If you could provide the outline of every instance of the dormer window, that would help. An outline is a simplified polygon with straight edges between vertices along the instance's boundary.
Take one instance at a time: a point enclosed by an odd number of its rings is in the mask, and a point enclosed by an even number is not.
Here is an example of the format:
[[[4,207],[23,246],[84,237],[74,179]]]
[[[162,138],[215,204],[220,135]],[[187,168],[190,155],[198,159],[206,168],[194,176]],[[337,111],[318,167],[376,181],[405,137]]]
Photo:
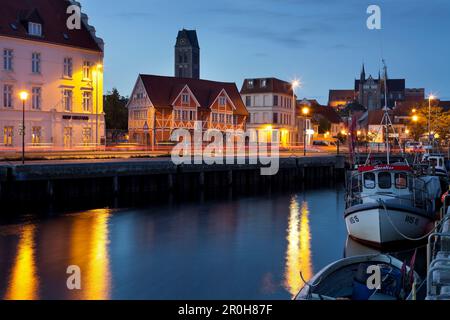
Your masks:
[[[263,79],[262,81],[261,79],[261,87],[264,88],[267,86],[267,80]]]
[[[33,22],[29,22],[28,25],[28,31],[29,35],[38,36],[42,36],[42,24]]]
[[[248,86],[249,88],[253,88],[254,86],[254,81],[252,80],[248,80]]]

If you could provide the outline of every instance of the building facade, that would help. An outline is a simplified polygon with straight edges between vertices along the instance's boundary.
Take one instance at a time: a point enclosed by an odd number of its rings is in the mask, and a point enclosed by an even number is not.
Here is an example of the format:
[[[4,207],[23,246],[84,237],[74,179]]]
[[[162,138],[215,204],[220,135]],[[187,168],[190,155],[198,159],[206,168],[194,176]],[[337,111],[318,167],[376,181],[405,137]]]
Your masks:
[[[3,148],[19,148],[22,144],[22,102],[18,94],[23,91],[28,92],[28,98],[25,102],[25,143],[28,148],[64,148],[91,147],[100,143],[104,137],[105,130],[103,108],[103,41],[96,36],[94,28],[89,25],[87,15],[82,15],[81,30],[67,30],[66,20],[69,16],[66,12],[68,6],[76,3],[75,1],[47,0],[36,0],[32,2],[24,0],[3,0],[0,18],[0,45],[1,55],[0,76],[0,133],[2,137],[0,141]]]
[[[175,49],[175,77],[188,78],[200,79],[200,49],[197,34],[195,30],[188,30],[184,29],[179,31],[176,42]]]
[[[210,129],[216,129],[223,132],[227,130],[241,130],[245,131],[248,112],[234,83],[230,83],[184,78],[156,76],[152,75],[139,75],[127,106],[129,113],[129,135],[131,142],[149,146],[162,145],[170,142],[170,137],[175,129],[185,129],[192,132],[200,129],[204,132]]]
[[[267,131],[271,137],[270,132],[275,129],[280,132],[280,143],[282,146],[296,144],[299,140],[298,135],[297,118],[296,97],[290,83],[274,78],[260,78],[256,79],[246,79],[243,84],[241,91],[241,96],[250,115],[249,117],[248,128]]]

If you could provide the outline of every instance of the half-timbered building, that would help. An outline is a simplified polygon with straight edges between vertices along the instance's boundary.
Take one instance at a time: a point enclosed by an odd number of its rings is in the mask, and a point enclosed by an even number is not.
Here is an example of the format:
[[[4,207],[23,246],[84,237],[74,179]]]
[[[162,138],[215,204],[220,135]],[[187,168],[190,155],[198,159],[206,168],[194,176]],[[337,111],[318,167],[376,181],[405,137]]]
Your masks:
[[[170,138],[173,130],[181,128],[193,131],[201,127],[203,132],[209,129],[216,129],[224,132],[231,129],[245,131],[248,112],[242,100],[235,83],[229,83],[195,79],[146,75],[139,75],[127,106],[129,111],[129,134],[131,142],[147,145],[159,145],[170,142]]]

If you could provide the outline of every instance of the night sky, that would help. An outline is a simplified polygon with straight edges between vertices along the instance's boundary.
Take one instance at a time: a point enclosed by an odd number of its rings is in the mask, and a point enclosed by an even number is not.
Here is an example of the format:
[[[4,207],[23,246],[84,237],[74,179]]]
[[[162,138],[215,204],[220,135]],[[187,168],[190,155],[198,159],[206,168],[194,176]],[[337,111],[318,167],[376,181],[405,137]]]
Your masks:
[[[389,78],[406,78],[408,87],[424,87],[444,100],[450,98],[450,0],[391,0],[381,1],[347,0],[185,0],[80,0],[84,11],[88,14],[99,35],[106,42],[105,63],[105,91],[117,87],[122,95],[129,95],[139,73],[174,76],[174,47],[178,29],[197,29],[201,50],[201,77],[205,79],[234,82],[240,87],[244,78],[269,77],[273,76],[286,80],[301,78],[304,87],[297,91],[298,96],[318,99],[322,104],[327,102],[329,89],[351,89],[360,72],[362,63],[366,63],[366,73],[377,77],[381,64],[381,56],[387,60]],[[380,5],[382,12],[382,30],[367,30],[367,7],[372,4]]]

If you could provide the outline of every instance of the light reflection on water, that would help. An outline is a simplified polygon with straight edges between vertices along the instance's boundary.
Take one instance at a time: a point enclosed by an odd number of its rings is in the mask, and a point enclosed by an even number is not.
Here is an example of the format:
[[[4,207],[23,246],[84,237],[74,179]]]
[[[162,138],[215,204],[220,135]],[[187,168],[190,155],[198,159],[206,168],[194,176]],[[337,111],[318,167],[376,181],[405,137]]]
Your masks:
[[[0,226],[0,297],[7,299],[270,299],[291,299],[303,285],[300,273],[307,282],[323,266],[342,257],[345,240],[345,228],[342,216],[342,190],[336,190],[308,191],[302,194],[251,198],[199,204],[180,204],[138,209],[116,210],[102,209],[64,215],[16,226]],[[82,279],[82,291],[69,291],[66,285],[66,268],[71,265],[80,266]]]
[[[292,297],[295,297],[304,284],[300,274],[303,278],[306,281],[310,280],[313,275],[313,271],[311,257],[311,240],[309,214],[308,204],[305,201],[300,204],[297,196],[294,196],[291,201],[289,221],[287,235],[288,247],[286,256],[286,275],[285,284]]]

